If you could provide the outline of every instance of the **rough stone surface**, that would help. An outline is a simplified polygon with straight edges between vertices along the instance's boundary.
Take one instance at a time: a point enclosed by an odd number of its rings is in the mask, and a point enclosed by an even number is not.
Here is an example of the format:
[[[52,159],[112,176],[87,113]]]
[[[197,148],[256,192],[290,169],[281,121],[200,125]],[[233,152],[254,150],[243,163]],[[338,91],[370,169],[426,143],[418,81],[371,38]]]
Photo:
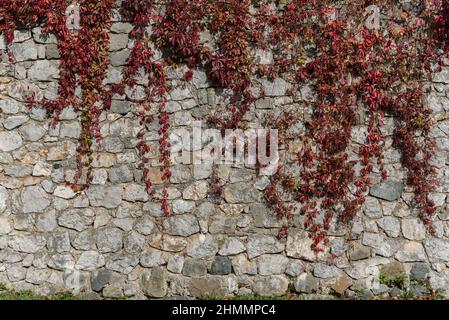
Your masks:
[[[430,259],[433,260],[440,260],[449,261],[449,240],[438,239],[436,238],[432,238],[425,241],[425,247]]]
[[[142,273],[141,280],[141,284],[142,290],[145,295],[149,297],[156,298],[161,298],[165,296],[167,292],[167,278],[166,271],[162,268],[154,268],[150,270],[146,270]]]
[[[211,274],[220,275],[226,275],[231,273],[232,269],[231,260],[227,257],[217,256],[212,263],[210,272]]]
[[[297,233],[295,234],[289,234],[288,239],[287,237],[286,252],[287,256],[294,258],[302,259],[310,261],[315,261],[316,257],[315,253],[311,249],[312,240],[306,236]]]
[[[436,233],[430,236],[412,204],[413,188],[405,184],[407,172],[401,163],[401,153],[391,144],[396,119],[386,114],[382,131],[385,136],[384,164],[390,178],[383,183],[377,168],[370,174],[373,184],[352,224],[333,223],[328,231],[329,242],[319,254],[311,250],[312,240],[304,229],[305,216],[296,213],[290,222],[279,218],[268,208],[264,195],[270,184],[271,177],[251,164],[219,164],[173,163],[167,189],[170,215],[165,217],[159,201],[164,187],[163,173],[160,169],[159,122],[155,104],[147,112],[156,118],[145,126],[143,139],[148,146],[148,161],[142,169],[138,134],[144,126],[138,120],[141,107],[134,100],[144,98],[146,74],[136,77],[137,85],[111,97],[111,108],[100,115],[98,126],[102,139],[93,143],[92,180],[89,188],[75,192],[68,186],[77,172],[77,150],[81,133],[81,112],[71,106],[64,108],[56,125],[52,127],[52,117],[40,106],[27,108],[28,97],[33,93],[37,100],[57,100],[60,56],[56,36],[43,36],[42,27],[15,30],[15,43],[10,47],[16,62],[9,63],[5,54],[0,65],[0,239],[0,282],[17,289],[30,289],[45,293],[80,290],[88,295],[105,298],[154,299],[192,298],[209,294],[224,296],[247,294],[281,295],[292,289],[307,297],[328,297],[330,291],[348,298],[363,292],[364,296],[402,294],[401,290],[379,283],[379,274],[410,276],[410,289],[416,294],[425,293],[425,281],[444,295],[449,297],[449,170],[447,162],[449,154],[449,98],[449,60],[435,76],[426,101],[436,121],[430,135],[437,143],[431,162],[437,169],[438,186],[429,196],[438,207],[432,222]],[[192,82],[183,80],[187,67],[180,65],[166,70],[171,91],[167,94],[171,133],[178,129],[189,130],[192,123],[223,111],[229,103],[229,92],[217,87],[202,67],[194,69]],[[299,86],[297,94],[287,93],[291,85],[284,79],[267,80],[254,78],[250,89],[256,100],[247,111],[239,128],[264,128],[266,116],[275,115],[299,106],[299,117],[307,122],[312,116],[310,107],[317,95],[312,85]],[[133,27],[116,12],[113,17],[110,33],[111,44],[104,86],[120,83],[134,42],[129,35]],[[357,160],[357,150],[365,143],[368,120],[364,114],[357,114],[347,150],[350,160]],[[270,50],[254,50],[255,62],[269,65],[276,58]],[[287,160],[286,148],[302,150],[302,142],[295,138],[280,147],[280,160]],[[203,136],[202,145],[186,154],[192,160],[212,142]],[[293,137],[302,137],[305,127],[301,122],[285,132]],[[153,199],[145,189],[144,169],[156,192]],[[215,35],[202,32],[200,39],[213,49]],[[291,225],[287,237],[278,239],[279,230],[286,224]],[[300,168],[292,167],[291,174],[298,177]],[[164,54],[154,47],[155,56],[158,60]],[[210,124],[203,121],[202,129],[211,129]],[[285,194],[287,204],[297,204]],[[0,51],[5,49],[4,41],[0,40]],[[86,170],[79,182],[84,183]]]
[[[275,237],[271,236],[259,235],[253,235],[249,237],[247,247],[248,256],[250,259],[254,258],[263,254],[272,253],[278,253],[284,250],[284,245],[278,241]]]
[[[404,187],[402,182],[390,180],[375,185],[370,188],[370,195],[374,196],[374,197],[390,201],[393,201],[399,199],[402,193]]]
[[[220,250],[219,249],[219,254],[224,256],[235,255],[243,252],[247,250],[245,246],[239,239],[235,238],[228,238],[222,246]]]
[[[264,276],[269,275],[283,274],[285,272],[288,262],[288,258],[282,256],[274,255],[270,255],[266,254],[268,255],[263,255],[257,258],[258,272],[259,274]]]
[[[422,244],[417,242],[408,241],[403,244],[403,245],[399,250],[396,255],[396,257],[399,261],[404,262],[406,262],[425,261],[426,257]]]
[[[22,190],[21,194],[22,208],[22,212],[24,213],[39,212],[43,212],[50,204],[50,202],[47,197],[48,197],[43,189],[37,186],[31,186]]]
[[[9,152],[14,150],[17,149],[22,146],[23,142],[23,140],[21,136],[16,132],[2,132],[4,131],[0,132],[0,151],[5,152]]]
[[[260,277],[254,284],[253,291],[258,294],[267,296],[269,295],[280,296],[284,295],[287,291],[289,282],[285,276],[276,275],[274,276]]]
[[[191,215],[183,215],[179,216],[173,216],[167,219],[163,222],[163,226],[168,234],[178,236],[189,236],[198,232],[199,232],[199,226],[197,221],[195,217]]]
[[[298,276],[294,284],[295,291],[299,293],[313,293],[317,291],[319,287],[319,280],[311,275],[311,274],[306,273],[302,273],[302,274]]]
[[[422,240],[425,238],[426,234],[426,230],[424,225],[420,220],[416,218],[411,218],[413,219],[403,219],[402,222],[402,232],[405,238],[411,240]]]

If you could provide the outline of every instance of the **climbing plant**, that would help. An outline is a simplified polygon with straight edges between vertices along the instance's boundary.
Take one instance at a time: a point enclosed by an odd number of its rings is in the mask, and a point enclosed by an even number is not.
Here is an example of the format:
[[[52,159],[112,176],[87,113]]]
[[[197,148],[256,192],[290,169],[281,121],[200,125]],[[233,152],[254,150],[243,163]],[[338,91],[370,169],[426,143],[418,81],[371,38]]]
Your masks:
[[[287,112],[277,117],[267,117],[267,124],[282,131],[281,142],[288,144],[288,139],[300,139],[304,146],[298,150],[289,150],[291,160],[278,168],[265,192],[267,204],[279,217],[291,221],[296,211],[305,216],[304,228],[309,231],[313,249],[318,252],[327,241],[328,231],[336,221],[350,222],[363,203],[374,173],[379,172],[384,180],[389,176],[383,165],[383,151],[387,139],[382,131],[386,115],[396,117],[393,145],[402,152],[402,163],[408,171],[407,181],[415,190],[414,204],[424,222],[432,232],[431,219],[437,208],[428,195],[436,186],[435,171],[430,162],[435,147],[429,133],[433,123],[431,110],[425,103],[426,83],[437,69],[448,49],[449,0],[403,1],[297,0],[284,1],[274,0],[122,0],[119,9],[114,0],[78,0],[80,11],[80,28],[75,33],[67,28],[65,12],[70,4],[69,0],[0,0],[0,30],[9,48],[14,40],[14,30],[41,25],[43,33],[56,35],[61,58],[58,97],[54,100],[40,100],[30,97],[29,106],[40,105],[51,115],[55,126],[64,108],[71,106],[79,112],[82,130],[77,153],[77,172],[71,186],[76,192],[89,186],[95,147],[101,145],[100,116],[110,108],[113,94],[122,95],[135,89],[141,78],[145,78],[143,98],[131,98],[142,126],[137,147],[141,160],[144,181],[149,194],[160,202],[165,216],[170,214],[167,189],[170,178],[170,115],[166,108],[170,87],[166,72],[169,67],[180,64],[188,66],[183,78],[187,82],[192,80],[196,68],[203,68],[214,85],[230,93],[226,104],[207,119],[210,124],[224,129],[239,128],[245,120],[245,115],[264,92],[259,80],[271,80],[281,76],[292,86],[287,93],[295,99],[308,87],[314,98],[302,101],[297,110]],[[131,37],[133,44],[120,84],[104,85],[108,65],[109,31],[114,8],[118,10],[124,19],[132,24]],[[151,179],[148,154],[152,148],[146,141],[147,128],[153,121],[158,121],[160,163],[163,191],[158,196]],[[367,116],[367,136],[356,157],[349,152],[351,133],[361,114]],[[287,136],[286,129],[302,122],[306,130],[299,136]],[[273,63],[263,64],[255,60],[255,52],[271,53]],[[287,235],[290,221],[279,232],[280,237]],[[378,17],[369,9],[375,5],[383,15]],[[161,50],[163,59],[157,59],[156,50]],[[8,51],[11,63],[15,57]]]

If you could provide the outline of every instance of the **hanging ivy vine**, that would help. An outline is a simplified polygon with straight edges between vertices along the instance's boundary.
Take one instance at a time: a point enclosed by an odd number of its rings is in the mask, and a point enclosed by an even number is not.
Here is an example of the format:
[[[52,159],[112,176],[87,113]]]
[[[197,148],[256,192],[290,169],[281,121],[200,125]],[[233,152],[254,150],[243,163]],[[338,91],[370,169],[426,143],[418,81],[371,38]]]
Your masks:
[[[168,67],[182,63],[188,67],[183,80],[191,81],[196,67],[204,68],[213,84],[230,92],[227,105],[208,118],[209,122],[224,129],[237,128],[256,99],[264,95],[256,79],[271,79],[282,77],[292,85],[289,94],[296,98],[302,87],[309,87],[316,96],[297,112],[311,113],[305,119],[295,114],[284,114],[276,119],[268,119],[268,123],[282,132],[299,122],[304,123],[305,131],[299,138],[305,146],[300,150],[290,150],[294,161],[279,167],[265,193],[267,204],[279,217],[291,221],[296,211],[305,216],[304,226],[313,240],[312,248],[319,253],[327,240],[327,234],[335,221],[351,222],[363,203],[374,172],[380,172],[383,180],[388,174],[383,165],[384,136],[382,130],[386,114],[397,120],[392,145],[402,152],[402,164],[408,170],[407,183],[414,188],[414,204],[424,222],[432,232],[431,220],[437,208],[428,195],[436,188],[435,170],[430,163],[435,147],[429,133],[433,123],[431,109],[425,104],[426,84],[448,50],[449,0],[410,1],[406,5],[398,1],[377,1],[376,6],[387,15],[379,21],[379,28],[368,27],[370,13],[365,10],[373,1],[293,0],[289,1],[223,0],[123,0],[118,8],[123,18],[134,26],[129,36],[134,41],[120,84],[103,85],[108,66],[109,36],[112,14],[116,4],[114,0],[78,0],[80,11],[80,28],[74,33],[67,28],[65,13],[71,1],[65,0],[0,0],[0,30],[9,49],[14,40],[14,30],[42,25],[44,34],[55,34],[61,58],[58,97],[54,100],[37,101],[30,96],[29,106],[40,105],[53,117],[52,125],[56,125],[63,110],[71,105],[80,115],[82,131],[77,152],[77,173],[70,185],[76,191],[87,189],[92,179],[92,164],[95,147],[101,145],[100,116],[110,108],[112,96],[134,90],[141,76],[145,76],[144,99],[132,99],[143,128],[138,135],[137,149],[141,158],[143,177],[148,193],[160,202],[165,216],[170,214],[167,189],[170,177],[170,117],[166,107],[170,88],[166,73]],[[145,138],[147,125],[156,120],[159,124],[159,147],[163,192],[158,196],[150,178],[148,154],[151,150]],[[348,151],[352,132],[360,112],[366,113],[368,126],[366,141],[358,150],[358,160],[351,157]],[[273,53],[273,64],[258,64],[254,58],[255,49]],[[289,227],[287,223],[279,232],[279,237],[286,236]],[[163,51],[163,59],[156,59],[155,47]],[[204,35],[210,35],[210,44],[201,40]],[[301,169],[298,176],[291,171],[293,166]],[[293,199],[293,203],[284,202],[286,194]],[[10,62],[15,59],[8,51]],[[262,92],[255,96],[256,88]]]

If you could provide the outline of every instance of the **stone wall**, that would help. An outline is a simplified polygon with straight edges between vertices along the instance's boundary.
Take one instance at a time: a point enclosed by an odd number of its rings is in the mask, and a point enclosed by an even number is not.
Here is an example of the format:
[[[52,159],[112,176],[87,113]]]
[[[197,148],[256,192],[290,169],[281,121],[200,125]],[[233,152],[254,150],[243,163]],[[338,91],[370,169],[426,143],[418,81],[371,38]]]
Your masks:
[[[432,133],[439,147],[434,159],[440,184],[433,196],[440,209],[434,223],[436,230],[435,236],[428,235],[414,210],[410,209],[411,189],[403,184],[404,171],[400,163],[400,154],[390,146],[394,119],[387,117],[384,132],[388,137],[385,163],[390,175],[388,182],[374,185],[363,209],[351,226],[339,225],[332,230],[328,250],[316,256],[310,249],[310,241],[301,227],[292,228],[287,239],[278,240],[276,236],[282,224],[266,207],[262,196],[269,178],[256,176],[254,167],[219,165],[216,172],[224,189],[224,199],[215,199],[209,192],[212,166],[173,165],[169,194],[173,215],[164,219],[158,204],[151,201],[144,190],[136,147],[140,125],[133,106],[128,100],[142,89],[114,99],[111,111],[102,116],[101,129],[104,138],[94,162],[94,181],[86,192],[76,194],[64,184],[74,176],[77,141],[80,131],[78,115],[74,110],[66,109],[56,127],[52,128],[44,111],[38,108],[26,109],[25,102],[30,92],[49,99],[56,97],[59,56],[55,38],[42,38],[40,28],[17,31],[13,50],[17,63],[9,64],[5,55],[0,66],[0,160],[0,282],[17,289],[32,289],[44,293],[66,290],[108,297],[157,298],[175,296],[229,295],[255,293],[265,295],[281,295],[290,290],[308,294],[386,295],[399,293],[399,288],[386,284],[389,276],[409,274],[408,281],[415,294],[422,294],[430,287],[449,295],[449,212],[446,201],[449,190],[449,118],[449,67],[435,76],[435,93],[427,99],[434,110],[437,123]],[[183,72],[183,68],[168,71],[174,88],[169,105],[172,127],[185,127],[222,107],[224,93],[211,87],[203,71],[198,69],[191,84],[181,81]],[[273,83],[262,81],[267,97],[256,102],[244,119],[252,126],[260,125],[265,114],[290,108],[299,113],[305,113],[303,103],[312,93],[305,87],[297,97],[286,96],[287,82],[277,78]],[[111,66],[105,83],[118,83],[131,44],[127,35],[131,28],[129,24],[115,21],[111,30]],[[362,118],[354,131],[350,154],[354,156],[358,145],[364,142],[367,130]],[[157,123],[153,123],[148,137],[157,149]],[[154,153],[153,182],[161,182]],[[293,221],[299,227],[303,218],[296,216]]]

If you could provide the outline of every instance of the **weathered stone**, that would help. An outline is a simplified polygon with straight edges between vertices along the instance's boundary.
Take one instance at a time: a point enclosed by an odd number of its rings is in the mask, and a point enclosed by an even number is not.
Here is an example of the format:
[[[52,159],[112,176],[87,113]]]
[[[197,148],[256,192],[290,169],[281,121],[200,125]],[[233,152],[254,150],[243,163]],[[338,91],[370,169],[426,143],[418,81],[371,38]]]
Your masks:
[[[16,43],[12,45],[12,50],[15,61],[18,62],[29,60],[36,60],[38,57],[38,53],[36,44],[31,40],[30,40],[20,43]]]
[[[253,291],[257,294],[264,296],[279,296],[283,295],[287,292],[289,283],[288,279],[284,276],[278,275],[274,275],[276,276],[259,277],[255,282],[253,287]]]
[[[9,234],[12,230],[12,228],[7,218],[5,217],[0,216],[0,235],[4,235]]]
[[[422,240],[424,239],[426,234],[426,230],[424,225],[421,220],[420,220],[416,218],[412,218],[408,219],[403,219],[402,222],[402,232],[405,238],[411,240]]]
[[[288,257],[296,258],[311,261],[316,261],[316,255],[311,249],[312,240],[305,235],[298,233],[293,233],[293,232],[288,235],[287,240],[286,249],[286,253]]]
[[[93,291],[99,292],[107,285],[110,283],[112,276],[112,272],[108,270],[102,269],[95,271],[92,273],[91,282],[91,286]]]
[[[237,238],[227,238],[218,253],[223,256],[235,255],[243,252],[247,250],[244,244]]]
[[[313,293],[318,291],[319,285],[319,280],[311,275],[311,274],[306,273],[302,273],[295,281],[294,285],[295,289],[296,292],[301,293]]]
[[[76,151],[76,145],[69,141],[60,144],[53,147],[50,147],[47,156],[47,160],[50,161],[56,161],[63,160],[67,159],[70,155],[73,155]]]
[[[52,255],[48,263],[48,265],[50,268],[58,270],[63,271],[67,269],[73,269],[75,265],[75,261],[72,255],[68,254],[61,254],[57,253],[59,254]]]
[[[19,148],[22,146],[23,141],[21,137],[17,132],[13,131],[11,132],[7,131],[3,131],[1,132],[0,133],[0,151],[6,152],[10,152]]]
[[[427,275],[430,271],[430,269],[427,263],[414,263],[412,267],[410,273],[411,280],[416,280],[421,281],[425,280]]]
[[[37,60],[31,67],[28,72],[28,76],[30,80],[41,81],[49,81],[53,78],[57,78],[59,75],[59,70],[56,64],[51,62],[48,60]]]
[[[60,59],[60,53],[57,45],[53,44],[49,44],[45,46],[45,55],[47,59]]]
[[[112,112],[124,115],[130,112],[131,110],[131,104],[129,101],[117,100],[112,100],[111,107],[111,112]]]
[[[140,259],[140,264],[144,267],[149,268],[156,267],[162,265],[164,265],[166,262],[163,256],[163,252],[158,250],[152,249],[149,250],[144,252],[143,252]]]
[[[21,235],[13,236],[9,241],[9,245],[12,249],[20,252],[29,253],[34,253],[44,248],[46,244],[46,240],[43,236],[35,234],[31,234],[27,235],[23,234],[25,235]]]
[[[108,298],[119,298],[123,297],[123,286],[124,286],[122,282],[114,281],[112,283],[108,285],[104,288],[102,293],[103,297]]]
[[[137,221],[135,225],[135,230],[139,232],[140,234],[145,235],[150,235],[153,231],[155,228],[154,222],[148,217],[144,217]]]
[[[254,204],[250,204],[250,213],[252,213],[254,220],[254,227],[269,228],[277,228],[282,226],[282,221],[270,212],[269,212],[265,204],[260,203],[256,203]]]
[[[111,28],[111,32],[117,33],[121,33],[128,34],[133,28],[132,24],[128,23],[118,22],[116,22],[112,24]]]
[[[32,170],[29,166],[21,165],[8,165],[4,166],[4,171],[5,175],[14,177],[18,178],[22,178],[31,175],[32,171]]]
[[[110,255],[106,263],[106,267],[109,271],[110,270],[125,274],[129,274],[139,262],[139,258],[136,255],[127,253],[118,253],[111,256]]]
[[[108,153],[97,153],[96,158],[95,156],[92,165],[95,168],[108,168],[114,166],[116,160],[115,159],[115,155]]]
[[[214,214],[214,213],[216,209],[214,204],[210,202],[204,202],[199,205],[196,208],[194,212],[194,214],[198,217],[202,218],[206,218]]]
[[[126,34],[110,34],[110,45],[109,50],[112,51],[117,51],[126,48],[128,44],[128,35]]]
[[[146,270],[142,273],[141,280],[141,286],[143,293],[147,296],[156,298],[160,298],[164,297],[167,293],[167,278],[165,270],[162,268],[154,268],[150,270]]]
[[[314,277],[327,279],[328,278],[333,278],[337,277],[338,273],[338,269],[334,266],[328,265],[324,263],[316,263],[314,267],[313,273]]]
[[[349,251],[349,259],[355,261],[365,259],[369,257],[370,255],[370,249],[367,247],[357,242],[356,242],[352,244]]]
[[[182,272],[184,265],[185,260],[183,256],[181,255],[175,254],[169,258],[167,265],[167,270],[173,273],[174,273],[178,274]]]
[[[124,149],[124,145],[120,138],[121,137],[113,136],[107,136],[109,137],[105,137],[103,141],[103,147],[105,151],[113,153],[119,153],[123,151]]]
[[[53,232],[49,238],[48,239],[47,246],[50,252],[54,252],[61,253],[68,252],[70,249],[70,244],[69,233],[66,231],[59,231],[57,232]]]
[[[190,89],[185,87],[175,87],[175,89],[171,91],[170,95],[172,100],[175,101],[179,101],[191,98],[193,98],[193,95]]]
[[[96,206],[101,206],[106,208],[111,209],[118,207],[121,203],[123,192],[123,188],[120,186],[112,186],[108,187],[104,186],[92,186],[85,191],[89,199],[91,206],[98,207]]]
[[[109,56],[110,60],[112,66],[116,67],[125,65],[128,58],[130,54],[130,50],[126,49],[123,50],[111,53]]]
[[[127,201],[136,202],[138,201],[143,202],[147,201],[149,197],[143,185],[135,184],[131,183],[131,184],[126,185],[123,191],[123,193],[122,198]]]
[[[192,215],[176,215],[168,218],[164,220],[163,225],[166,232],[171,235],[182,236],[189,236],[199,232],[199,225],[197,219]]]
[[[116,252],[122,249],[123,243],[123,236],[121,231],[117,228],[105,227],[107,228],[102,228],[98,230],[96,240],[97,248],[101,253]]]
[[[276,79],[272,81],[268,80],[263,80],[262,83],[266,96],[270,97],[271,96],[283,96],[291,86],[284,80],[280,78],[276,78]]]
[[[20,127],[19,131],[24,139],[24,140],[31,141],[37,141],[43,137],[46,133],[46,129],[43,127],[39,125],[32,123],[27,123],[27,124]]]
[[[170,178],[170,182],[175,184],[180,183],[184,183],[190,181],[192,178],[192,174],[190,169],[189,166],[183,165],[176,165],[171,168],[171,170],[172,174]]]
[[[406,241],[402,246],[397,253],[396,252],[395,258],[401,262],[408,262],[425,261],[426,259],[426,255],[424,251],[424,249],[421,243],[417,242],[410,241]]]
[[[205,235],[200,235],[194,238],[191,242],[188,243],[186,250],[188,256],[199,259],[208,258],[215,256],[218,251],[218,245],[217,241],[213,236],[209,235],[203,236]]]
[[[124,248],[126,252],[131,253],[138,253],[142,251],[144,247],[145,243],[145,237],[135,231],[131,231],[125,238],[124,243]]]
[[[23,189],[21,193],[21,199],[22,205],[21,209],[23,213],[42,212],[50,205],[50,201],[47,199],[47,195],[44,190],[40,187],[36,186],[31,186]]]
[[[99,168],[101,169],[93,169],[92,172],[92,178],[91,185],[105,185],[107,181],[108,175],[107,171],[105,169]]]
[[[60,137],[63,138],[69,137],[70,138],[78,139],[81,133],[81,127],[79,123],[75,122],[68,123],[64,122],[61,126],[60,133]]]
[[[398,237],[400,233],[400,223],[398,219],[394,217],[390,216],[386,216],[376,222],[385,232],[389,237]]]
[[[434,82],[438,82],[445,83],[445,84],[449,83],[449,69],[447,68],[443,68],[441,71],[434,73],[432,80]]]
[[[305,269],[303,264],[302,261],[295,259],[289,259],[285,273],[290,276],[295,277],[299,276]]]
[[[240,255],[233,256],[231,257],[233,269],[235,274],[237,275],[248,274],[253,275],[257,274],[257,265],[255,261],[249,261],[246,256],[245,254],[238,254]]]
[[[47,211],[43,213],[36,216],[35,227],[36,225],[36,230],[39,232],[50,232],[56,229],[58,225],[57,223],[56,214],[54,210],[50,210],[52,211]]]
[[[224,188],[224,196],[225,200],[229,203],[246,203],[257,202],[258,198],[258,191],[249,183],[242,182],[228,185]]]
[[[260,255],[270,253],[278,253],[284,250],[285,245],[278,241],[275,237],[271,236],[263,235],[251,235],[248,239],[247,247],[248,257],[251,259]]]
[[[34,166],[33,170],[32,175],[37,177],[46,176],[50,176],[52,171],[52,166],[49,164],[42,161],[38,161]]]
[[[82,209],[69,209],[62,211],[58,218],[58,224],[67,228],[73,229],[77,231],[82,231],[89,227],[93,222],[93,213],[90,209],[86,210]]]
[[[193,201],[187,201],[182,199],[178,199],[173,201],[172,206],[173,213],[178,214],[183,214],[188,213],[193,211],[195,207],[195,202]]]
[[[238,217],[234,216],[219,215],[215,215],[210,221],[209,230],[210,233],[215,234],[223,234],[221,233],[229,234],[233,234],[236,232],[236,228],[238,220]]]
[[[261,275],[271,275],[282,274],[285,272],[288,262],[288,258],[284,257],[286,256],[271,254],[265,254],[257,258],[258,272]]]
[[[189,285],[188,289],[190,294],[195,297],[199,297],[209,295],[215,295],[222,296],[223,294],[222,283],[220,279],[221,278],[208,276],[209,277],[200,277],[190,278]]]
[[[113,183],[124,183],[133,181],[134,177],[133,174],[127,165],[123,165],[119,167],[111,168],[109,171],[109,180]]]
[[[187,245],[187,241],[186,238],[182,237],[175,237],[166,235],[162,240],[162,244],[161,249],[165,251],[172,252],[179,252],[185,249]]]
[[[42,28],[40,27],[35,27],[37,28],[33,28],[32,33],[33,31],[33,36],[34,40],[38,43],[51,44],[57,44],[57,39],[55,35],[48,33],[44,33]]]
[[[70,199],[74,198],[77,194],[78,193],[74,192],[72,188],[68,186],[57,186],[55,190],[54,191],[54,196],[65,199]]]
[[[78,250],[91,250],[96,249],[95,239],[93,230],[89,229],[83,231],[78,233],[75,237],[72,242],[73,247]]]
[[[334,291],[336,293],[340,295],[343,295],[347,289],[351,286],[352,282],[350,278],[344,274],[342,275],[341,275],[331,287]]]
[[[381,267],[380,272],[382,274],[388,277],[392,277],[402,275],[406,272],[405,271],[404,265],[397,261],[393,261]]]
[[[24,115],[19,115],[17,116],[11,116],[4,119],[3,125],[7,130],[11,130],[22,125],[23,124],[28,121],[28,117]]]
[[[103,255],[96,251],[86,251],[81,254],[76,264],[76,268],[80,270],[84,270],[93,271],[100,268],[105,265],[105,260],[103,256]]]
[[[428,255],[431,260],[438,260],[449,261],[449,242],[448,240],[440,239],[432,237],[433,238],[427,239],[424,243],[425,247]]]
[[[371,187],[370,190],[370,195],[385,200],[392,201],[396,200],[400,198],[404,187],[402,182],[391,180],[383,182],[382,182]]]
[[[205,264],[204,261],[196,259],[191,258],[187,258],[184,262],[182,272],[182,274],[186,276],[193,277],[205,276],[207,273],[207,269]]]
[[[195,201],[204,199],[207,195],[209,188],[207,181],[196,181],[185,189],[183,193],[183,198],[187,200],[195,200]]]
[[[50,275],[50,270],[46,269],[40,269],[32,267],[31,267],[27,269],[26,279],[25,277],[26,282],[31,283],[36,285],[40,285],[44,283],[48,278]]]
[[[212,264],[210,272],[211,274],[220,275],[225,275],[230,274],[232,270],[232,266],[231,261],[228,257],[216,256]]]
[[[0,186],[0,214],[4,212],[5,211],[7,207],[7,203],[8,199],[9,198],[8,193],[6,188],[2,186]]]
[[[388,238],[386,239],[383,234],[364,232],[362,240],[362,244],[372,248],[372,252],[378,255],[385,257],[392,257],[399,249],[401,245],[401,241],[397,239],[392,239]]]
[[[23,267],[19,264],[11,264],[6,270],[6,274],[8,278],[11,282],[17,282],[25,279],[26,275],[27,269]]]

